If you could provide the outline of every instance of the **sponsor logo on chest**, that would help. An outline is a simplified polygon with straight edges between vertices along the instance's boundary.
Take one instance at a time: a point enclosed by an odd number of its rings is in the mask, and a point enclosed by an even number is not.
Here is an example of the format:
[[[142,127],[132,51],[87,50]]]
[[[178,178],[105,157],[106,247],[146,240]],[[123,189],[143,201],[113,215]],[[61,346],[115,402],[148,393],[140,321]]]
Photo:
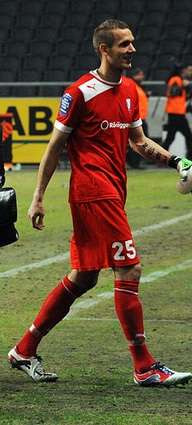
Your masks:
[[[107,120],[103,120],[100,125],[101,129],[105,131],[109,129],[110,128],[117,128],[121,130],[125,130],[125,129],[129,128],[130,124],[125,122],[118,122],[120,121],[114,122],[110,122]]]

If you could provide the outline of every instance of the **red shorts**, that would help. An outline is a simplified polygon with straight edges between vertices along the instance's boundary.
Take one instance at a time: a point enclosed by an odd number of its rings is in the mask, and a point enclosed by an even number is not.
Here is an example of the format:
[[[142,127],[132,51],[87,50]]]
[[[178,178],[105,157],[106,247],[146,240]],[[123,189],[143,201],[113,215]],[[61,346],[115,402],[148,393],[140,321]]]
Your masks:
[[[139,258],[137,255],[133,237],[128,223],[126,214],[119,200],[108,200],[103,200],[84,203],[70,203],[72,215],[74,232],[71,240],[70,247],[71,267],[82,271],[91,270],[99,270],[105,268],[123,267],[139,263]]]

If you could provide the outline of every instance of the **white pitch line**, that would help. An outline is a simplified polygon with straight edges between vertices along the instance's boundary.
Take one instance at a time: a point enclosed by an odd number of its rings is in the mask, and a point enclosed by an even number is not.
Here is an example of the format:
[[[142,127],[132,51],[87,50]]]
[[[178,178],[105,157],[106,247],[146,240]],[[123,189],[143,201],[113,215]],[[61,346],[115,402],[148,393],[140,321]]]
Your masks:
[[[192,260],[187,260],[182,263],[178,265],[170,267],[166,269],[162,270],[158,270],[147,275],[141,278],[141,283],[146,283],[153,282],[160,278],[167,276],[172,273],[181,271],[192,268]],[[91,300],[87,299],[83,301],[80,301],[72,307],[71,311],[68,316],[71,317],[81,310],[89,309],[90,308],[97,305],[105,299],[109,299],[113,297],[114,293],[113,291],[107,291],[96,295],[94,301],[92,298]]]
[[[104,292],[96,295],[96,296],[94,300],[92,298],[91,300],[87,299],[83,301],[78,301],[77,304],[73,305],[71,310],[69,314],[68,313],[68,318],[70,315],[70,317],[79,311],[82,310],[88,309],[92,307],[97,305],[105,299],[111,299],[113,296],[113,292],[111,291],[106,291]]]
[[[146,283],[152,282],[158,279],[166,276],[170,274],[171,273],[177,272],[192,268],[192,259],[188,259],[190,260],[185,260],[185,261],[179,264],[166,269],[153,272],[146,276],[141,278],[141,282]]]
[[[91,321],[112,322],[118,322],[120,321],[116,318],[109,318],[101,317],[103,318],[89,317],[79,317],[77,318],[69,317],[69,315],[63,320],[80,321]],[[162,323],[177,324],[190,325],[191,327],[192,321],[186,320],[168,319],[145,319],[145,322],[156,323]]]
[[[11,277],[13,277],[19,273],[20,273],[32,270],[32,269],[44,267],[49,265],[55,263],[61,262],[67,260],[69,257],[69,252],[66,252],[66,253],[52,257],[36,262],[28,264],[24,266],[19,267],[3,272],[0,273],[0,278]]]
[[[37,262],[27,264],[27,265],[22,266],[14,268],[4,272],[0,272],[0,278],[13,277],[20,273],[32,270],[33,269],[38,268],[45,267],[53,263],[57,263],[62,262],[69,259],[69,252],[66,252],[63,254],[51,257],[48,258]],[[152,231],[158,230],[162,228],[177,224],[178,222],[186,220],[192,218],[192,213],[188,213],[188,214],[183,215],[167,220],[163,221],[159,223],[147,226],[145,226],[140,229],[133,231],[133,235],[135,236],[144,234],[149,233]]]
[[[151,231],[157,230],[168,226],[177,224],[178,222],[186,220],[192,218],[192,213],[188,213],[188,214],[183,215],[167,220],[152,225],[146,226],[140,229],[133,231],[134,236],[141,235],[144,233],[148,233]]]

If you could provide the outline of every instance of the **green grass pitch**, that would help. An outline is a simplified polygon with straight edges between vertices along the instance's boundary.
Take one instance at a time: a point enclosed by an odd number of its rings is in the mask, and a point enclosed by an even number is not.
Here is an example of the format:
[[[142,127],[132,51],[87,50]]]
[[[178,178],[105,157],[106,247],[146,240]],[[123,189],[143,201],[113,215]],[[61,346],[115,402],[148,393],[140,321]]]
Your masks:
[[[41,233],[31,228],[27,213],[35,185],[36,171],[25,171],[7,173],[6,186],[14,186],[17,192],[19,213],[17,225],[20,235],[19,241],[12,245],[2,248],[0,253],[0,324],[1,332],[0,355],[1,359],[0,376],[0,425],[7,425],[163,425],[192,425],[192,383],[185,387],[169,389],[140,389],[133,383],[132,370],[126,342],[115,316],[112,296],[104,297],[103,294],[113,292],[113,273],[108,269],[101,273],[97,287],[83,297],[82,301],[87,301],[90,308],[80,308],[77,301],[68,319],[61,322],[42,342],[39,348],[40,353],[45,360],[45,367],[58,373],[60,379],[55,384],[35,384],[25,375],[18,371],[11,370],[7,362],[7,353],[31,323],[47,293],[70,268],[68,261],[54,263],[44,267],[32,269],[7,278],[1,276],[3,272],[52,257],[68,251],[71,228],[70,212],[67,200],[69,172],[57,171],[50,182],[45,199],[46,216],[45,221],[46,227]],[[170,367],[183,371],[192,371],[191,351],[192,339],[191,325],[192,271],[192,226],[190,217],[174,224],[138,234],[135,238],[142,261],[144,278],[155,272],[155,278],[148,282],[146,278],[139,288],[144,307],[146,332],[148,345],[156,357]],[[179,195],[175,189],[177,174],[172,170],[159,169],[147,171],[130,171],[128,181],[129,192],[126,207],[132,229],[136,230],[177,217],[192,213],[192,195]],[[183,263],[188,259],[188,267],[182,266],[180,270],[174,272],[174,268]],[[167,271],[167,275],[158,277],[157,271]]]

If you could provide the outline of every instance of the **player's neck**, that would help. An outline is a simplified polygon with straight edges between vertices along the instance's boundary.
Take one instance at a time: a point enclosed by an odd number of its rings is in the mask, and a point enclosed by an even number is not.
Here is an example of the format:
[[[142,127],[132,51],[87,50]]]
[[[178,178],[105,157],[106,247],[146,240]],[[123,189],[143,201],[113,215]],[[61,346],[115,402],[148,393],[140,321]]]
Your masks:
[[[97,69],[97,72],[100,78],[108,82],[112,82],[117,83],[120,81],[122,72],[118,70],[113,70],[115,69],[108,68],[102,65]]]

